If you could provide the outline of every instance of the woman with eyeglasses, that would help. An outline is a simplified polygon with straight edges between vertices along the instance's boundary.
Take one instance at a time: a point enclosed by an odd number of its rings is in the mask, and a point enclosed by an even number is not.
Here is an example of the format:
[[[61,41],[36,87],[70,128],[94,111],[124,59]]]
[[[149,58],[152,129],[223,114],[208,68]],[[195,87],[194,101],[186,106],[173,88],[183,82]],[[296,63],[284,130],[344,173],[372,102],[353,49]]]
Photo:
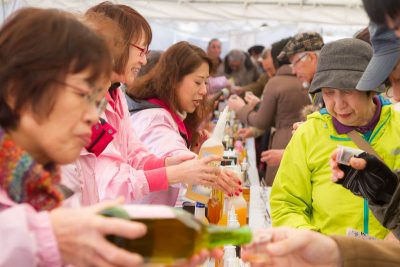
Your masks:
[[[105,95],[109,103],[101,117],[106,123],[107,131],[115,133],[110,141],[101,152],[97,155],[87,148],[81,152],[80,159],[72,165],[66,166],[63,170],[65,185],[81,193],[76,202],[85,205],[95,203],[105,199],[114,199],[122,195],[128,203],[139,201],[145,196],[152,192],[166,191],[169,185],[178,184],[185,181],[211,186],[216,183],[219,172],[219,168],[208,166],[209,161],[216,160],[215,156],[199,160],[193,159],[193,155],[181,155],[169,157],[158,157],[148,151],[136,136],[133,129],[141,126],[131,124],[125,96],[121,86],[132,86],[141,67],[147,63],[146,56],[152,36],[150,25],[138,12],[127,6],[104,2],[89,9],[85,15],[101,14],[117,23],[123,34],[122,42],[123,48],[121,53],[114,55],[113,73],[111,79],[111,86]],[[234,193],[238,189],[234,188],[230,193]],[[96,140],[92,135],[92,140]]]
[[[137,266],[143,263],[142,257],[122,250],[107,241],[105,235],[113,234],[131,238],[141,237],[146,230],[144,225],[113,218],[106,218],[97,214],[102,209],[120,203],[120,201],[109,202],[86,208],[74,209],[59,208],[64,196],[60,180],[59,165],[69,163],[78,158],[81,150],[90,140],[91,128],[96,122],[103,105],[103,100],[111,73],[111,58],[107,45],[100,37],[69,14],[60,11],[26,8],[18,11],[5,21],[0,30],[0,220],[0,266],[49,266],[53,267],[69,265],[80,266]]]

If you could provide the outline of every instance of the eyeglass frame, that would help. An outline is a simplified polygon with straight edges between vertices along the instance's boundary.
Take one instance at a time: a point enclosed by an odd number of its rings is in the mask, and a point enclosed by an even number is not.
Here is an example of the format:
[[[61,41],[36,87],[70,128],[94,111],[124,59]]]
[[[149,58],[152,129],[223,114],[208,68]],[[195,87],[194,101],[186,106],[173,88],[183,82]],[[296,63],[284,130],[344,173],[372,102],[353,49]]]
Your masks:
[[[297,59],[297,60],[290,64],[290,67],[293,68],[301,61],[303,61],[306,57],[306,56],[310,55],[307,53],[305,53],[301,56]]]
[[[132,46],[138,49],[140,52],[139,56],[144,57],[142,56],[146,56],[151,52],[149,51],[152,51],[147,48],[149,47],[143,48],[133,43],[128,43]]]
[[[95,93],[89,94],[91,93],[88,93],[83,96],[82,96],[85,100],[87,104],[92,105],[90,104],[95,104],[98,116],[99,115],[101,115],[104,111],[105,110],[108,103],[108,100],[104,97],[98,102],[97,103],[98,91],[97,89],[92,89]],[[56,80],[53,81],[55,82],[62,85],[76,90],[80,92],[80,93],[84,93],[88,90],[85,90],[77,86],[64,82]]]

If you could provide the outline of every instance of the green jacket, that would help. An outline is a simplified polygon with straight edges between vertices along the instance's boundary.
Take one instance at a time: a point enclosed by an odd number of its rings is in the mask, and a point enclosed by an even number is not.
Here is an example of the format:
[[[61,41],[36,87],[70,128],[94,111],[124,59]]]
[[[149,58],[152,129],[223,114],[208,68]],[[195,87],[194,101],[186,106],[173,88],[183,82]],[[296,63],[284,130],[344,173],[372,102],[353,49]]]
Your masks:
[[[311,229],[326,234],[334,234],[345,235],[348,228],[364,231],[377,238],[384,238],[388,232],[376,219],[368,209],[363,199],[354,195],[348,190],[331,181],[331,172],[329,164],[330,154],[339,145],[351,147],[357,147],[346,134],[338,134],[333,125],[331,116],[324,109],[308,116],[307,121],[297,129],[286,149],[272,188],[270,204],[271,204],[273,226],[286,226]],[[392,170],[400,169],[400,158],[396,155],[400,153],[400,113],[395,111],[390,103],[380,98],[383,105],[380,120],[367,141],[383,159]]]

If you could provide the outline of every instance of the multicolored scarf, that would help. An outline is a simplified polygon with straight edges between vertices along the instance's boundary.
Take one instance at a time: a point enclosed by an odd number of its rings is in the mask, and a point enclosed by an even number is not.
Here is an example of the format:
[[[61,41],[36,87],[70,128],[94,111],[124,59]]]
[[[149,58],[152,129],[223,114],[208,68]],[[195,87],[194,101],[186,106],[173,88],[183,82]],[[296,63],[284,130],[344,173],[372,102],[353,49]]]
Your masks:
[[[12,200],[17,203],[28,203],[34,207],[37,211],[46,210],[50,210],[58,206],[64,197],[61,192],[55,185],[59,184],[60,178],[59,169],[53,164],[49,164],[44,166],[36,162],[29,154],[16,144],[6,132],[0,128],[0,185],[7,193]]]

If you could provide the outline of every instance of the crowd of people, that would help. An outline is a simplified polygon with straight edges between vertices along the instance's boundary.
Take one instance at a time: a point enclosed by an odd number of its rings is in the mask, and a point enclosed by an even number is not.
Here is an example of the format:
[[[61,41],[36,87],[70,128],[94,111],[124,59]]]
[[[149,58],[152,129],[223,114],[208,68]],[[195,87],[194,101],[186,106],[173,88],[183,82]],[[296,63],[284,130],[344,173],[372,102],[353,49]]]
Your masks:
[[[197,184],[211,187],[232,196],[242,192],[242,182],[236,173],[209,163],[222,160],[217,155],[198,159],[199,148],[209,135],[214,106],[225,87],[229,89],[228,106],[247,127],[237,133],[243,137],[258,137],[259,161],[266,165],[261,174],[267,185],[272,187],[270,202],[273,227],[255,232],[253,242],[243,248],[242,257],[253,265],[278,266],[400,266],[400,185],[398,176],[400,143],[399,83],[400,49],[400,4],[393,0],[362,0],[371,21],[368,28],[354,36],[325,44],[321,35],[315,32],[302,32],[278,41],[267,47],[256,45],[245,51],[234,49],[221,59],[221,42],[214,37],[204,49],[183,40],[162,51],[149,51],[153,32],[145,18],[133,8],[126,5],[103,2],[78,15],[55,9],[23,8],[10,15],[0,29],[0,237],[0,266],[139,266],[144,263],[141,255],[125,251],[110,243],[105,236],[116,235],[132,239],[142,237],[147,231],[143,224],[98,215],[102,209],[124,203],[157,204],[181,207],[186,185]],[[221,257],[221,249],[199,252],[176,266],[193,266],[203,263],[207,257]],[[350,158],[346,166],[339,160],[339,147],[360,148],[363,152]],[[253,262],[255,254],[264,256],[263,261]]]

